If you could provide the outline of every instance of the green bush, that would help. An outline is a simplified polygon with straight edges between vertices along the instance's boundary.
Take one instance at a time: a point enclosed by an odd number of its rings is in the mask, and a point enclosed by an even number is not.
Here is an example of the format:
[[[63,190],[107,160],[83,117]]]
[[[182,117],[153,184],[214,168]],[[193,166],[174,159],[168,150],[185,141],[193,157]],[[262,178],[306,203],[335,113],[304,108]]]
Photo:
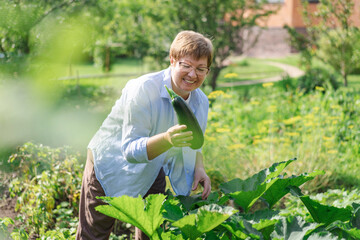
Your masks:
[[[21,222],[23,228],[29,236],[43,236],[48,230],[55,229],[67,229],[75,235],[76,229],[78,212],[83,166],[80,161],[80,156],[71,152],[68,147],[57,148],[53,148],[28,142],[19,148],[17,152],[10,156],[9,161],[18,166],[17,177],[12,180],[9,187],[10,195],[17,198],[17,202],[15,210],[19,212]]]
[[[329,72],[328,70],[321,68],[313,68],[309,70],[302,76],[298,78],[298,87],[306,93],[313,91],[317,88],[321,88],[324,90],[322,91],[330,90],[334,90],[338,89],[339,85],[337,80],[338,76]]]

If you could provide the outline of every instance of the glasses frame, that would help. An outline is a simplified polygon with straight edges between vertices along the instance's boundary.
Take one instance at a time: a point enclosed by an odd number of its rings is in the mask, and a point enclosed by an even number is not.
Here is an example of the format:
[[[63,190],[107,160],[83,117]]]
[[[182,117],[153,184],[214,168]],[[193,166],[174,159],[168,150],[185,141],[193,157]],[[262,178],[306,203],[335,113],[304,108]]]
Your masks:
[[[181,61],[179,61],[179,65],[182,71],[189,73],[193,70],[194,70],[197,76],[205,76],[210,72],[210,68],[208,67],[197,67],[199,68],[194,67],[191,65],[185,62]],[[200,71],[203,71],[201,70],[202,68],[207,70],[206,71],[204,74]]]

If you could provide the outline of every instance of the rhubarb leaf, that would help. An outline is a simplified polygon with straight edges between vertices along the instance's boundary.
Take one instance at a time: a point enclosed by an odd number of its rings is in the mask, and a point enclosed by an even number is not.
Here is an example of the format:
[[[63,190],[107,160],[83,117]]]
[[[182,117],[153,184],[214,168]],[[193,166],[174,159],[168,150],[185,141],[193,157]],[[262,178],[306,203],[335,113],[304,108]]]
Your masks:
[[[96,207],[95,209],[100,212],[111,217],[118,219],[123,222],[129,223],[137,227],[144,232],[147,236],[152,237],[157,234],[156,229],[163,223],[164,219],[162,216],[162,208],[165,196],[161,194],[151,194],[144,201],[141,196],[137,198],[130,197],[125,195],[118,197],[102,197],[100,198],[110,205],[101,205]]]

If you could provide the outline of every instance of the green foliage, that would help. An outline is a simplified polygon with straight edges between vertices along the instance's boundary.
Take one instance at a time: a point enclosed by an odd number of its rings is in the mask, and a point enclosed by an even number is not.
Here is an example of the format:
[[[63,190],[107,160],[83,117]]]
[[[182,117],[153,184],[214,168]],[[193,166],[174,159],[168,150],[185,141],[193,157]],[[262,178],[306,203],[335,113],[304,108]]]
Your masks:
[[[333,68],[343,78],[344,86],[348,86],[348,75],[359,67],[360,57],[360,39],[359,28],[355,26],[351,18],[355,10],[355,2],[352,0],[343,1],[339,0],[334,1],[320,0],[314,12],[309,11],[308,1],[302,1],[303,7],[303,15],[307,32],[306,35],[298,33],[294,28],[286,27],[291,37],[292,44],[301,54],[303,60],[302,63],[309,70],[314,57]]]
[[[276,188],[271,187],[278,181],[284,180],[282,174],[285,167],[295,160],[291,159],[287,161],[273,164],[270,168],[265,169],[256,174],[245,185],[235,184],[240,181],[236,179],[223,184],[222,194],[233,200],[246,210],[254,206],[255,200],[262,196],[268,195],[266,200],[272,196],[276,196],[270,201],[277,202],[289,191],[300,199],[311,216],[311,219],[292,215],[284,217],[277,211],[270,210],[274,204],[268,204],[266,208],[262,208],[249,213],[244,213],[226,205],[228,200],[223,201],[224,197],[214,193],[206,200],[200,200],[199,196],[173,196],[169,192],[167,197],[161,194],[148,196],[144,201],[140,196],[136,198],[125,196],[112,198],[106,197],[101,198],[110,205],[97,206],[97,210],[107,215],[132,224],[140,228],[152,239],[206,239],[210,238],[219,239],[311,239],[322,237],[344,237],[355,240],[360,232],[357,228],[360,205],[355,203],[345,208],[339,208],[322,204],[301,193],[299,186],[321,173],[316,171],[312,178],[305,174],[284,182]],[[252,189],[260,189],[267,184],[271,185],[264,191],[255,195],[248,191],[240,197],[247,198],[248,205],[242,205],[237,194],[248,185]],[[278,189],[290,188],[285,194]],[[299,181],[291,181],[296,178]],[[151,207],[155,204],[157,208]]]
[[[316,68],[312,68],[308,70],[307,70],[305,74],[302,76],[298,78],[298,87],[306,94],[317,89],[317,86],[319,89],[319,87],[324,89],[324,91],[329,90],[335,90],[339,88],[337,80],[338,79],[337,75],[333,74],[330,73],[328,69]]]
[[[32,30],[47,17],[60,11],[63,13],[70,14],[74,9],[89,1],[70,1],[60,0],[50,1],[42,0],[34,2],[34,1],[29,0],[27,1],[2,1],[0,4],[1,19],[0,26],[0,52],[4,54],[7,59],[21,55],[30,53],[30,42]],[[63,19],[61,16],[57,21],[61,23]]]
[[[0,218],[0,238],[2,239],[6,239],[10,237],[9,231],[8,230],[9,226],[13,225],[14,223],[13,219],[6,217],[4,218]]]
[[[95,10],[96,17],[94,23],[98,31],[96,44],[94,47],[96,53],[95,58],[95,62],[104,66],[108,65],[109,68],[113,62],[106,63],[106,50],[110,56],[124,56],[142,58],[146,56],[153,58],[157,62],[164,65],[164,60],[167,55],[169,45],[174,35],[173,29],[175,25],[168,19],[172,12],[169,12],[167,1],[155,0],[150,1],[138,0],[135,1],[128,0],[124,1],[99,1],[98,6]]]
[[[343,78],[345,87],[347,85],[347,76],[357,68],[360,67],[360,33],[359,29],[353,28],[348,29],[344,29],[328,30],[326,34],[321,35],[318,42],[319,47],[318,56],[322,61],[328,64],[339,73],[340,73]]]
[[[323,205],[314,200],[313,200],[308,196],[304,196],[299,188],[295,186],[291,186],[290,189],[291,193],[296,196],[300,198],[300,199],[309,211],[311,215],[315,222],[319,223],[323,223],[326,225],[328,225],[333,222],[339,220],[339,221],[343,221],[345,222],[350,220],[351,218],[352,210],[348,208],[339,208],[331,206]]]
[[[238,178],[248,178],[261,168],[272,162],[275,157],[282,159],[293,157],[298,159],[298,167],[293,171],[311,172],[315,169],[324,170],[329,174],[318,176],[305,187],[312,191],[330,188],[334,186],[358,186],[359,180],[357,170],[360,163],[355,159],[359,159],[359,135],[356,129],[358,125],[359,99],[358,90],[341,88],[335,92],[330,89],[323,93],[324,89],[318,88],[310,94],[306,94],[302,91],[294,90],[283,92],[283,86],[279,83],[253,87],[246,93],[240,91],[214,91],[208,95],[211,105],[207,130],[205,134],[205,143],[203,149],[204,155],[207,160],[206,166],[210,169],[216,169],[229,179]]]
[[[67,148],[60,148],[54,149],[46,146],[38,145],[29,142],[20,147],[17,153],[10,156],[9,160],[17,165],[17,176],[10,184],[9,190],[12,197],[17,196],[16,210],[20,213],[22,225],[28,234],[40,234],[42,237],[51,228],[68,229],[67,231],[63,232],[65,239],[76,231],[77,219],[73,217],[78,211],[78,206],[80,194],[81,182],[83,167],[78,161],[79,156],[74,154]]]
[[[98,211],[138,227],[153,239],[280,239],[284,238],[295,239],[303,238],[312,239],[321,239],[341,237],[348,239],[357,239],[360,233],[359,226],[360,203],[355,202],[359,200],[359,191],[354,191],[350,193],[336,190],[314,196],[303,195],[298,187],[324,172],[316,171],[309,174],[302,174],[285,178],[285,169],[296,160],[292,159],[287,161],[275,163],[253,175],[246,180],[234,179],[221,184],[220,191],[212,192],[206,201],[202,199],[200,194],[189,196],[174,196],[169,192],[165,195],[149,195],[145,200],[140,197],[136,198],[125,196],[115,198],[109,197],[103,197],[104,201],[109,204],[97,207]],[[22,188],[18,187],[17,191],[11,190],[12,194],[18,195],[19,218],[15,221],[21,221],[21,228],[14,228],[10,234],[7,228],[16,222],[11,219],[0,219],[1,234],[16,239],[28,239],[35,236],[41,239],[75,239],[77,220],[77,206],[79,194],[82,167],[79,163],[77,157],[65,148],[54,149],[31,143],[27,143],[19,149],[13,163],[17,161],[20,173],[25,166],[23,162],[35,158],[40,162],[50,161],[53,165],[45,165],[37,170],[35,177],[25,176],[14,181],[13,188],[21,182]],[[289,193],[288,189],[292,189],[292,193],[302,202],[302,206],[295,204],[294,196],[284,197]],[[279,203],[289,205],[284,209],[272,209]],[[265,203],[258,206],[259,201]],[[282,199],[287,200],[281,203]],[[240,211],[235,208],[240,207]]]
[[[140,196],[137,198],[132,198],[128,196],[124,196],[116,198],[108,197],[101,198],[110,205],[103,205],[96,207],[96,210],[101,212],[107,215],[125,222],[127,222],[137,227],[143,231],[147,236],[157,238],[153,235],[157,235],[156,229],[163,223],[163,219],[161,213],[162,203],[166,197],[163,195],[150,195],[146,200],[145,207],[142,197]]]

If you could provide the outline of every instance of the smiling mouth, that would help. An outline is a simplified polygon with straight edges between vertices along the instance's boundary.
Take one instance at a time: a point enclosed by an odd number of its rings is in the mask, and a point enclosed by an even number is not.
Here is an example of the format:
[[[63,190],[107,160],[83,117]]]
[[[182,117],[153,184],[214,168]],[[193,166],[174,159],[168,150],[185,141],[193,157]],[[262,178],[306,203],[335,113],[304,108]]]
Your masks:
[[[197,81],[192,81],[185,79],[183,80],[186,82],[192,84],[196,82]]]

